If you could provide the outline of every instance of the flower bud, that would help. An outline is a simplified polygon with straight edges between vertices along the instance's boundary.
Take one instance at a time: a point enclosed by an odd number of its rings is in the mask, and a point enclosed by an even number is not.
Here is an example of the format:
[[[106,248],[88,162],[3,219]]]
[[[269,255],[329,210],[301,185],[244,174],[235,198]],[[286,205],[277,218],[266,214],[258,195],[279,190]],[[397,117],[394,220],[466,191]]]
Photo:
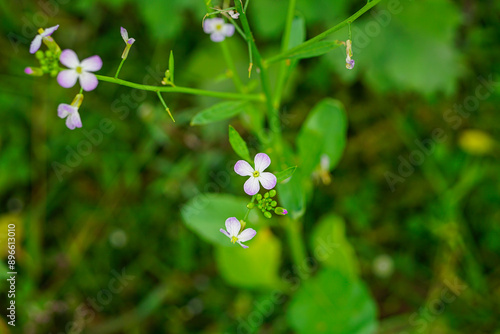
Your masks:
[[[269,193],[271,198],[272,197],[276,196],[276,190],[272,189],[274,190],[271,190]]]
[[[271,204],[272,207],[276,207],[277,206],[277,202],[276,201],[272,201]]]
[[[264,216],[267,218],[272,218],[272,214],[270,212],[266,211],[265,213],[264,211]]]
[[[262,199],[262,195],[261,194],[257,194],[257,198],[256,196],[257,200],[261,201],[260,200]]]
[[[252,201],[251,203],[248,203],[247,206],[248,209],[253,209],[255,205]]]
[[[24,71],[26,74],[34,76],[42,76],[43,74],[43,73],[42,69],[38,68],[30,67],[26,67]]]
[[[266,198],[266,200],[269,196],[269,192],[267,192],[264,194],[264,198]]]
[[[45,56],[43,51],[40,50],[35,53],[35,57],[40,60],[44,58],[44,56]]]
[[[276,214],[280,215],[284,215],[288,214],[288,211],[284,208],[280,207],[276,207],[274,211]]]

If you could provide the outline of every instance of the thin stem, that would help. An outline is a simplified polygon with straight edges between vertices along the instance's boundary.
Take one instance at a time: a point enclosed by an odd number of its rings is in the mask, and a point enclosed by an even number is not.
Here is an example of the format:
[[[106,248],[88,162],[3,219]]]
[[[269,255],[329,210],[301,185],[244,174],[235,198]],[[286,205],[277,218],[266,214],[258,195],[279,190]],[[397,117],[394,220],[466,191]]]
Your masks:
[[[305,265],[305,260],[307,257],[305,247],[301,236],[302,228],[302,223],[297,220],[289,220],[290,221],[285,222],[286,226],[286,232],[288,243],[291,249],[293,262],[299,268]]]
[[[348,39],[351,40],[352,40],[352,34],[351,27],[351,23],[349,20],[348,25]]]
[[[247,207],[247,211],[243,219],[243,221],[247,221],[245,220],[247,219],[249,214],[252,209],[248,208]],[[251,203],[253,203],[256,197],[256,195],[253,195],[251,201]]]
[[[246,0],[244,7],[244,12],[246,13],[248,5],[250,1],[251,0]],[[239,0],[235,0],[237,1]]]
[[[227,17],[229,20],[233,25],[238,33],[245,39],[246,39],[245,33],[243,31],[236,22],[230,15],[227,15]]]
[[[221,92],[204,90],[192,88],[176,86],[175,87],[157,86],[145,85],[131,82],[124,80],[101,75],[96,75],[97,79],[101,81],[109,82],[124,86],[141,90],[156,92],[181,93],[204,96],[209,96],[219,98],[239,100],[260,101],[264,101],[263,95],[253,94],[246,94],[226,92]]]
[[[122,59],[120,63],[114,78],[117,79],[120,71],[126,59]]]
[[[167,111],[173,121],[174,123],[175,121],[175,120],[164,100],[160,92],[158,91],[157,90],[157,94],[166,111]]]
[[[368,3],[354,14],[345,20],[331,28],[320,34],[302,43],[297,46],[286,51],[278,55],[268,58],[267,61],[269,63],[274,61],[273,58],[281,58],[294,53],[314,43],[323,39],[347,25],[353,22],[362,15],[369,10],[379,3],[382,0],[374,0]]]
[[[230,52],[227,45],[227,41],[223,41],[220,43],[223,54],[228,67],[231,73],[231,78],[235,86],[238,91],[242,92],[244,91],[244,87],[242,82],[237,72]]]

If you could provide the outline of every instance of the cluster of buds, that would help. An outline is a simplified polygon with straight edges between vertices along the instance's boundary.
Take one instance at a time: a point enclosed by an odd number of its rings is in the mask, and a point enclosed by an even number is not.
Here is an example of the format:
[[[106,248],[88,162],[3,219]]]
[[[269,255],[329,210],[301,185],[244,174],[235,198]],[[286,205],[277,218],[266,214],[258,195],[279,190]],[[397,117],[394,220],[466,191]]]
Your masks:
[[[288,213],[287,210],[281,207],[277,207],[277,201],[273,200],[273,197],[276,196],[276,191],[274,189],[270,191],[263,194],[265,195],[257,194],[256,196],[257,204],[252,202],[247,205],[247,209],[253,209],[256,205],[258,209],[262,211],[262,212],[266,218],[272,218],[272,212],[279,215],[285,215]]]

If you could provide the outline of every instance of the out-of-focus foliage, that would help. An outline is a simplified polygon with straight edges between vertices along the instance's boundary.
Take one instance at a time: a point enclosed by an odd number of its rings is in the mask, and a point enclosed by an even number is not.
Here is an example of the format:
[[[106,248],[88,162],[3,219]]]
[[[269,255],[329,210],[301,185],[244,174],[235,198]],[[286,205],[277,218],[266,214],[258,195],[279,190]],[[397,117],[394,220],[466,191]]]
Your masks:
[[[319,57],[291,61],[280,112],[284,139],[283,152],[267,151],[273,160],[269,171],[278,172],[297,165],[291,180],[278,185],[279,202],[291,212],[288,216],[269,219],[250,213],[249,225],[259,232],[245,251],[219,232],[228,217],[243,215],[249,198],[242,198],[245,179],[232,171],[239,158],[250,160],[259,151],[260,129],[265,127],[261,105],[254,103],[215,119],[209,110],[225,100],[178,94],[163,94],[177,122],[173,123],[155,95],[100,81],[97,90],[87,93],[80,111],[84,128],[70,132],[57,116],[57,104],[70,102],[79,89],[62,89],[52,77],[28,77],[22,70],[37,63],[27,49],[38,28],[61,24],[54,37],[62,48],[73,48],[82,59],[98,53],[103,60],[102,75],[114,76],[124,46],[118,30],[123,26],[136,41],[119,76],[134,82],[159,85],[169,65],[170,50],[175,54],[175,85],[222,91],[235,91],[220,45],[212,43],[201,27],[205,9],[204,0],[161,0],[0,1],[0,106],[0,229],[11,221],[17,221],[17,327],[12,328],[0,317],[0,333],[46,333],[75,332],[92,333],[371,333],[376,326],[379,333],[499,333],[500,263],[499,105],[500,7],[499,1],[386,0],[351,25],[355,66],[351,72],[345,69],[345,47],[338,47]],[[298,1],[291,46],[316,35],[342,21],[364,5],[365,1]],[[251,0],[247,11],[257,44],[265,58],[278,54],[288,1]],[[250,92],[259,92],[260,86],[255,68],[249,80],[247,43],[236,34],[226,41],[237,71]],[[299,221],[309,263],[298,267],[294,263],[296,243],[284,228]],[[328,38],[329,42],[348,39],[347,26]],[[269,66],[273,91],[280,62]],[[6,263],[1,260],[0,277],[5,283]],[[196,116],[208,125],[190,126]],[[322,154],[329,156],[329,166],[322,168]],[[0,254],[4,254],[4,240],[0,234]],[[8,301],[2,290],[0,305]],[[305,136],[319,135],[317,142]],[[117,275],[120,287],[113,289]]]

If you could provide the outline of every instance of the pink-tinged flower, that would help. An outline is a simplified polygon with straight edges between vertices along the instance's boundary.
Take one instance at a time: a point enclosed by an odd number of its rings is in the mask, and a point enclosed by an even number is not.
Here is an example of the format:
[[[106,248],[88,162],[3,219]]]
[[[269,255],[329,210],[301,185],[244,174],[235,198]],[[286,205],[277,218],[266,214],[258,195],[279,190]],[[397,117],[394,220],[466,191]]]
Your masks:
[[[67,49],[60,54],[60,62],[70,69],[59,72],[57,79],[58,82],[62,87],[67,88],[73,87],[78,79],[83,90],[90,91],[96,88],[98,84],[98,80],[94,74],[89,72],[94,72],[100,70],[102,66],[102,61],[100,57],[96,55],[85,59],[81,62],[79,61],[78,57],[74,51]]]
[[[233,19],[238,19],[240,14],[240,13],[237,12],[233,10],[229,10],[228,13]]]
[[[221,232],[231,239],[231,241],[233,244],[237,242],[239,244],[244,248],[248,248],[250,246],[243,245],[242,242],[245,242],[251,239],[256,235],[256,231],[251,228],[247,228],[240,232],[241,224],[239,220],[234,217],[230,217],[225,221],[226,230],[220,228],[220,232]]]
[[[352,50],[352,44],[351,40],[347,40],[346,43],[346,68],[349,69],[353,69],[355,62],[352,58],[353,55]]]
[[[135,40],[134,38],[129,38],[127,30],[125,28],[121,27],[120,32],[121,30],[121,35],[126,44],[126,46],[123,52],[121,57],[122,59],[126,59],[128,55],[130,49]]]
[[[25,73],[25,74],[33,76],[41,76],[43,75],[43,71],[39,68],[26,67],[24,71]]]
[[[349,57],[347,57],[346,60],[346,68],[349,69],[353,69],[354,65],[355,65],[355,61]]]
[[[45,29],[40,28],[39,31],[38,29],[39,34],[35,36],[30,46],[30,53],[33,54],[37,51],[38,51],[41,45],[43,39],[45,38],[47,39],[51,35],[58,29],[59,25],[58,25]]]
[[[62,103],[58,105],[58,116],[61,118],[66,118],[66,126],[71,130],[82,127],[82,123],[78,110],[83,100],[83,94],[77,94],[74,99],[71,105],[66,104]]]
[[[254,195],[258,193],[260,189],[259,182],[265,189],[269,190],[275,187],[277,180],[276,176],[269,172],[262,172],[271,164],[271,160],[267,154],[263,153],[258,153],[254,159],[255,169],[251,167],[249,163],[243,160],[239,160],[235,165],[234,169],[236,173],[242,176],[250,176],[250,178],[245,182],[244,187],[244,191],[249,195]]]
[[[219,42],[223,41],[226,37],[230,37],[234,34],[235,28],[232,24],[227,23],[221,18],[214,18],[210,19],[205,19],[203,27],[205,33],[210,34],[210,37],[213,42]]]

